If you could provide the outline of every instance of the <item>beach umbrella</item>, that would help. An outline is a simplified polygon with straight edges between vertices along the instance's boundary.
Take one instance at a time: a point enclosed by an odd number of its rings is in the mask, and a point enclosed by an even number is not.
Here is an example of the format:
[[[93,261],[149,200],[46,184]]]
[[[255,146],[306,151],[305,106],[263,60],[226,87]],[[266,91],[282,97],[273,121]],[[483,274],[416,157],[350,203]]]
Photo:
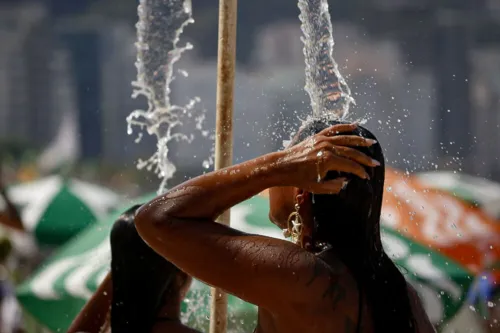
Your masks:
[[[110,268],[110,252],[109,235],[112,224],[118,218],[120,214],[134,204],[146,202],[155,197],[151,195],[135,200],[81,233],[67,244],[63,246],[36,271],[32,277],[17,288],[17,299],[26,311],[41,324],[54,332],[62,332],[67,329],[86,301],[96,289]],[[232,226],[244,231],[262,233],[272,237],[283,237],[281,231],[268,222],[267,215],[268,204],[266,199],[260,198],[248,200],[232,209]],[[209,319],[209,287],[200,282],[195,280],[186,300],[183,305],[184,316],[191,325],[202,328],[208,327]],[[241,327],[241,320],[246,325],[254,326],[256,310],[255,306],[246,303],[230,295],[229,300],[229,307],[231,314],[229,318],[229,325]]]
[[[7,189],[7,194],[20,213],[24,228],[28,232],[32,233],[39,244],[53,246],[63,244],[82,230],[107,214],[119,203],[119,196],[112,191],[100,186],[74,179],[68,179],[58,176],[51,176],[34,181],[12,186]]]
[[[83,306],[86,300],[90,297],[109,270],[110,257],[109,238],[109,230],[114,220],[119,216],[117,212],[96,225],[89,228],[63,247],[38,270],[31,278],[18,288],[17,293],[18,299],[25,309],[42,324],[54,331],[64,331]],[[463,304],[465,295],[471,283],[474,273],[457,260],[449,257],[437,248],[432,248],[418,238],[408,236],[394,227],[394,220],[383,223],[383,239],[384,247],[422,297],[426,309],[435,324],[453,316]],[[232,208],[231,213],[232,226],[240,230],[283,239],[282,232],[268,220],[268,200],[262,195],[250,199]],[[183,306],[183,312],[188,323],[205,332],[209,322],[209,287],[196,280]],[[244,327],[249,329],[255,325],[256,318],[256,307],[231,296],[229,300],[229,327]],[[121,209],[125,211],[133,203]],[[141,203],[147,199],[135,200]]]
[[[465,201],[475,205],[484,210],[487,214],[500,221],[500,184],[485,178],[468,175],[451,171],[435,171],[414,174],[425,187],[445,191]]]
[[[392,229],[449,257],[454,259],[473,272],[478,272],[484,267],[500,257],[500,225],[492,218],[482,210],[470,205],[450,194],[430,186],[416,177],[406,177],[397,171],[389,170],[386,175],[386,184],[382,214],[384,227]]]
[[[500,226],[497,221],[483,210],[456,196],[455,191],[444,191],[443,187],[438,186],[439,178],[435,178],[435,182],[423,181],[421,177],[406,176],[395,170],[387,169],[382,219],[384,229],[396,232],[412,241],[422,244],[431,251],[438,253],[446,260],[446,265],[452,262],[461,268],[462,275],[453,277],[443,275],[430,266],[426,271],[418,272],[419,280],[428,275],[427,280],[439,282],[437,289],[444,298],[443,319],[449,319],[464,305],[473,305],[466,302],[472,281],[483,276],[484,270],[500,260]],[[488,275],[494,284],[500,282],[500,274],[494,270],[489,270]],[[426,267],[428,260],[421,259],[420,267]],[[413,254],[410,260],[414,262],[417,258]],[[437,312],[429,312],[431,318]]]

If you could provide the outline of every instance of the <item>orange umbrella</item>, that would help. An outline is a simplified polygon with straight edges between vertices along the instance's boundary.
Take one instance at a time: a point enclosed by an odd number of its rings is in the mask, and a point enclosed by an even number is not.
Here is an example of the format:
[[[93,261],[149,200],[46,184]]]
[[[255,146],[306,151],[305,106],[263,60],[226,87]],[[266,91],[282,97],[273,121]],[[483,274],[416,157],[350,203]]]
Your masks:
[[[482,211],[456,198],[445,192],[426,187],[415,177],[408,176],[399,171],[387,168],[382,217],[384,227],[392,229],[421,244],[425,244],[449,258],[459,263],[475,274],[479,273],[485,266],[494,261],[500,260],[500,225]]]

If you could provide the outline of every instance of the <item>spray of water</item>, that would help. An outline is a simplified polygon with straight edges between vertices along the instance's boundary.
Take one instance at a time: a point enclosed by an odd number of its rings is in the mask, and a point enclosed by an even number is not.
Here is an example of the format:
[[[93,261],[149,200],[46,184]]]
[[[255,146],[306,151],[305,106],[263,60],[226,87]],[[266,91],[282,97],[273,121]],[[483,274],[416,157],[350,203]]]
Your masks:
[[[305,58],[305,73],[306,81],[305,90],[309,94],[313,113],[313,117],[323,116],[327,116],[342,120],[347,116],[350,106],[354,101],[349,88],[345,80],[340,73],[337,64],[333,58],[333,50],[334,42],[332,32],[332,27],[327,0],[299,0],[298,5],[300,12],[299,18],[301,22],[301,28],[303,33],[302,42],[305,44],[303,50]]]
[[[176,171],[174,164],[170,161],[168,144],[173,140],[185,140],[189,142],[193,140],[193,134],[187,135],[179,132],[179,127],[186,118],[194,118],[198,130],[202,130],[201,126],[204,119],[204,112],[195,113],[194,108],[199,101],[197,97],[191,99],[187,105],[181,106],[172,104],[170,98],[170,85],[174,78],[174,65],[180,58],[184,51],[192,49],[192,45],[188,43],[182,47],[178,46],[179,39],[186,25],[193,23],[191,4],[191,0],[140,0],[138,11],[139,20],[136,26],[137,30],[137,59],[135,64],[137,69],[137,80],[131,83],[134,89],[131,97],[145,96],[149,104],[147,110],[135,110],[127,118],[128,127],[127,132],[131,136],[135,126],[139,128],[136,142],[140,141],[145,129],[149,135],[157,136],[157,151],[148,159],[138,161],[138,169],[154,170],[162,180],[158,193],[164,192],[168,181]],[[187,76],[187,72],[179,71],[182,75]],[[203,136],[209,134],[202,131]]]

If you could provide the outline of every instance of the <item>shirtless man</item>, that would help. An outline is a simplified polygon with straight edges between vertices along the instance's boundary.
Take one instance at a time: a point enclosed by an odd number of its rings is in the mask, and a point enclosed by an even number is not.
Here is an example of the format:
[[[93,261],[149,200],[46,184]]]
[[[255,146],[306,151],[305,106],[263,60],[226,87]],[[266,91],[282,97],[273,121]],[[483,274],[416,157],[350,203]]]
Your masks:
[[[417,295],[384,251],[380,236],[380,219],[384,182],[384,160],[381,147],[369,131],[354,124],[346,124],[323,119],[315,119],[301,128],[289,147],[282,151],[268,154],[238,165],[197,177],[174,188],[145,205],[138,211],[135,221],[139,234],[155,251],[190,275],[210,285],[216,286],[260,308],[256,333],[291,333],[370,332],[426,333],[434,331]],[[257,235],[247,234],[214,222],[219,215],[233,206],[266,189],[270,189],[270,219],[292,237],[293,243]]]

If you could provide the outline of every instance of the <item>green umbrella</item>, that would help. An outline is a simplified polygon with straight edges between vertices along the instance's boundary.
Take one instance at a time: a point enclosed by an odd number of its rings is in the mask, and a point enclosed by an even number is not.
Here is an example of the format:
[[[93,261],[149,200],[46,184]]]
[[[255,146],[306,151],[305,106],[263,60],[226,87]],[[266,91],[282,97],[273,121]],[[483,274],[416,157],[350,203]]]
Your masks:
[[[32,182],[20,184],[8,188],[7,193],[10,199],[18,209],[25,229],[29,232],[33,233],[38,243],[45,245],[59,245],[63,244],[89,225],[108,214],[116,205],[119,201],[118,195],[108,189],[74,179],[67,179],[57,176],[52,176]]]
[[[119,215],[118,211],[95,226],[89,228],[63,247],[38,270],[31,278],[18,288],[17,293],[18,299],[25,309],[42,324],[53,331],[65,331],[86,301],[96,289],[109,269],[110,252],[108,235],[113,222]],[[461,307],[465,292],[470,284],[470,278],[466,270],[436,252],[432,252],[429,248],[411,241],[388,229],[384,229],[384,246],[424,298],[424,304],[435,323],[451,317]],[[234,207],[231,211],[232,226],[243,231],[262,234],[283,239],[282,232],[268,221],[268,200],[262,197],[255,197]],[[209,321],[208,303],[209,295],[209,288],[196,280],[183,307],[184,316],[190,325],[205,331]],[[256,307],[231,296],[229,300],[229,330],[248,331],[256,324]],[[134,202],[143,202],[150,198],[143,198]],[[120,210],[122,211],[129,207],[132,203]]]
[[[484,210],[487,214],[496,219],[500,219],[500,184],[492,181],[485,178],[477,177],[461,173],[457,173],[452,171],[436,171],[432,172],[418,173],[414,176],[416,176],[422,184],[431,189],[446,191],[462,200],[469,202],[478,206]]]

